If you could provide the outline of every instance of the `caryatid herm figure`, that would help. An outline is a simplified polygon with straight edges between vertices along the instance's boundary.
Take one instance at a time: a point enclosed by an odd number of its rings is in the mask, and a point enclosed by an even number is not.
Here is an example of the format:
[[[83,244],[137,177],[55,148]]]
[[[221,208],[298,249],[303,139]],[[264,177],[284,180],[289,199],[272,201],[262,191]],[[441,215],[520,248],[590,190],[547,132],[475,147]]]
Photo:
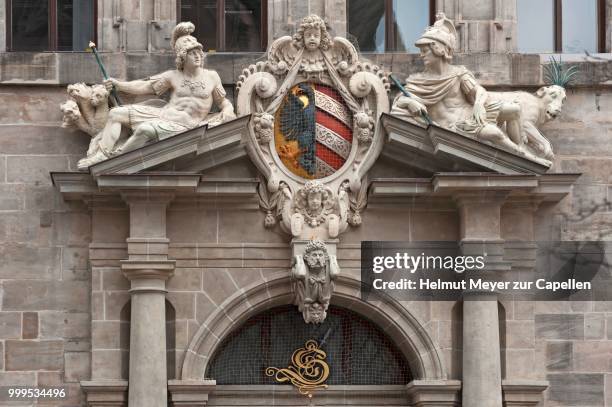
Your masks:
[[[521,126],[521,106],[517,103],[494,100],[476,80],[474,74],[464,67],[451,64],[457,36],[454,23],[439,12],[436,23],[427,29],[415,44],[419,49],[425,68],[424,72],[410,75],[406,81],[406,88],[414,97],[400,96],[394,101],[391,114],[419,122],[424,114],[428,114],[435,123],[441,126],[481,141],[485,141],[514,153],[520,154],[534,160],[541,161],[528,151],[523,148],[524,138]]]
[[[310,323],[321,323],[325,320],[330,301],[334,288],[334,281],[340,272],[336,257],[329,254],[325,243],[319,240],[311,240],[306,246],[302,255],[296,255],[293,262],[292,275],[294,279],[294,283],[295,303],[303,315],[305,322]]]
[[[167,71],[143,80],[137,80],[124,82],[113,78],[103,81],[109,91],[113,87],[120,92],[133,95],[161,95],[170,91],[170,101],[165,105],[143,103],[116,107],[110,111],[106,125],[94,139],[95,148],[90,148],[87,157],[81,160],[78,165],[81,170],[106,159],[142,146],[151,141],[161,140],[176,134],[204,124],[214,125],[235,118],[233,106],[226,96],[219,75],[214,71],[203,69],[204,54],[202,45],[191,34],[195,28],[191,22],[178,23],[173,31],[171,43],[176,53],[176,69]],[[123,144],[119,145],[122,128],[126,128],[133,133]],[[214,103],[219,108],[220,113],[208,116]]]

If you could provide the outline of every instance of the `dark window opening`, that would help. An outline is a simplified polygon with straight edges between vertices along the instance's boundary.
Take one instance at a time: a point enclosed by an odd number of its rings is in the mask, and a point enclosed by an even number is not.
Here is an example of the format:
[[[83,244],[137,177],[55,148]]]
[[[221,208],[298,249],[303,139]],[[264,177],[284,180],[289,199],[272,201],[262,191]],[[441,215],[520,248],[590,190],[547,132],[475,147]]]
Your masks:
[[[432,0],[349,0],[347,4],[348,25],[347,29],[349,37],[362,52],[377,52],[392,51],[413,52],[417,54],[418,50],[413,43],[418,39],[426,27],[432,22],[434,11],[434,5]]]
[[[586,51],[590,53],[605,52],[605,0],[544,0],[535,2],[531,0],[517,0],[518,48],[519,52],[548,53],[582,53]]]
[[[95,41],[95,20],[96,0],[7,0],[7,43],[10,51],[84,51],[88,46],[89,41]]]
[[[203,45],[205,50],[211,51],[246,52],[253,52],[265,50],[267,43],[267,1],[257,0],[181,0],[178,4],[178,11],[179,21],[191,21],[196,26],[195,36]]]
[[[284,306],[269,310],[250,319],[225,339],[213,356],[206,373],[206,377],[215,379],[219,385],[262,385],[279,384],[264,373],[267,367],[285,368],[289,366],[292,354],[295,350],[304,346],[307,341],[313,339],[321,343],[326,338],[321,347],[327,354],[326,361],[331,369],[327,384],[334,385],[405,385],[413,379],[406,360],[389,337],[372,322],[347,309],[332,306],[324,323],[317,325],[304,323],[302,315],[295,306]]]

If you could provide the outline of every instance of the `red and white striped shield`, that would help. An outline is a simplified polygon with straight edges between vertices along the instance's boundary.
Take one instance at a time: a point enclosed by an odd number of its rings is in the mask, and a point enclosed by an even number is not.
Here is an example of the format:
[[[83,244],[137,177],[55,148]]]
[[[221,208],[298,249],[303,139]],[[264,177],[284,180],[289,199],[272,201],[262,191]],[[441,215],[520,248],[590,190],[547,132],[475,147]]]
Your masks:
[[[308,179],[319,179],[331,175],[342,167],[350,155],[352,144],[352,115],[339,93],[333,87],[311,83],[302,83],[291,89],[276,114],[275,125],[275,140],[276,150],[282,161],[289,170],[298,176]]]

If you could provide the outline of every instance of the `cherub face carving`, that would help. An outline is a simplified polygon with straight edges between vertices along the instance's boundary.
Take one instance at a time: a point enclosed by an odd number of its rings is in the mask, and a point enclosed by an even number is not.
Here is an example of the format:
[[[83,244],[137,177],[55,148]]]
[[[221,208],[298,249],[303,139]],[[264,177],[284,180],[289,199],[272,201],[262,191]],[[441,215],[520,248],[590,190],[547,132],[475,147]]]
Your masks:
[[[311,28],[307,28],[304,32],[304,43],[306,48],[311,51],[318,49],[321,43],[321,30],[315,26]]]
[[[308,194],[307,201],[307,205],[308,203],[307,209],[311,215],[317,215],[321,212],[323,208],[322,204],[323,196],[322,192],[318,191],[312,191]]]

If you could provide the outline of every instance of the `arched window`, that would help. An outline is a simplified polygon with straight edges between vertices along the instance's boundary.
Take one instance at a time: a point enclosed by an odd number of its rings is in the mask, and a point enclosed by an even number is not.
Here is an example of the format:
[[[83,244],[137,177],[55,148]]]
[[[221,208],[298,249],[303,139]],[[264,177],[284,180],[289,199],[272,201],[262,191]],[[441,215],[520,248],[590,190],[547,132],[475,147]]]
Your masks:
[[[205,50],[210,51],[244,52],[265,50],[267,46],[267,0],[178,0],[177,5],[178,21],[192,21],[196,28],[194,35],[204,46]]]
[[[418,53],[418,49],[414,46],[414,42],[419,38],[425,28],[432,22],[434,11],[434,0],[348,0],[347,5],[348,25],[347,29],[349,37],[353,39],[355,43],[362,52],[373,52],[396,51],[413,52]]]
[[[7,43],[9,51],[84,51],[88,46],[89,41],[95,41],[96,30],[95,15],[97,4],[97,0],[7,0]]]
[[[546,53],[551,52],[576,53],[591,52],[605,52],[605,0],[517,0],[518,48],[520,52]]]
[[[218,385],[255,385],[276,384],[273,379],[265,374],[265,369],[269,367],[288,367],[293,351],[303,347],[308,340],[315,339],[327,354],[326,360],[330,367],[330,374],[327,384],[334,385],[405,385],[413,379],[406,360],[384,332],[370,321],[347,309],[331,306],[324,324],[317,325],[304,323],[302,315],[295,306],[284,306],[269,310],[250,319],[225,339],[213,355],[205,376],[216,380]]]

